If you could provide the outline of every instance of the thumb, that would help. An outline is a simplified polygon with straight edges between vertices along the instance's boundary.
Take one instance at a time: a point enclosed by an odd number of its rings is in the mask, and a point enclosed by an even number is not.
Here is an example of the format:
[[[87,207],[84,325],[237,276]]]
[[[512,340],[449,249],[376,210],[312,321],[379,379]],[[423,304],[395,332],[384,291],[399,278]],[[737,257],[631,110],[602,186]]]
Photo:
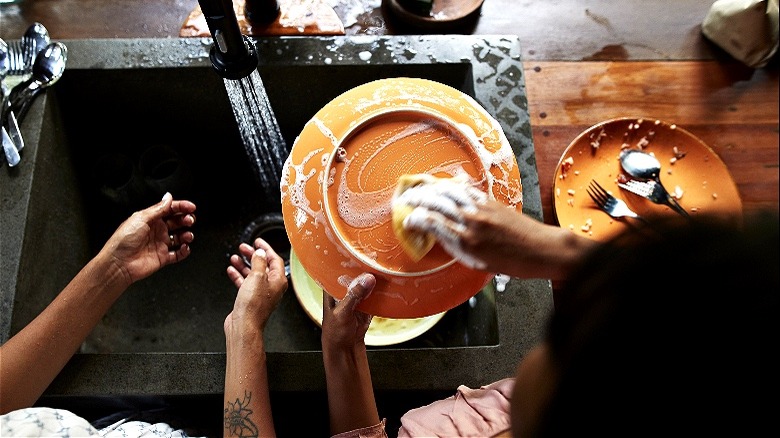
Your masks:
[[[154,218],[161,218],[165,216],[171,212],[173,202],[173,198],[170,192],[166,192],[162,198],[155,206],[152,210]]]
[[[259,248],[255,250],[252,256],[251,265],[251,270],[255,271],[259,271],[267,269],[267,255],[265,250]]]
[[[171,208],[173,201],[173,197],[171,193],[170,192],[166,192],[163,196],[159,204],[162,209],[166,211]]]
[[[345,310],[352,312],[357,306],[361,302],[369,296],[373,290],[376,284],[376,278],[371,274],[367,273],[363,273],[353,280],[348,287],[347,293],[342,301]]]

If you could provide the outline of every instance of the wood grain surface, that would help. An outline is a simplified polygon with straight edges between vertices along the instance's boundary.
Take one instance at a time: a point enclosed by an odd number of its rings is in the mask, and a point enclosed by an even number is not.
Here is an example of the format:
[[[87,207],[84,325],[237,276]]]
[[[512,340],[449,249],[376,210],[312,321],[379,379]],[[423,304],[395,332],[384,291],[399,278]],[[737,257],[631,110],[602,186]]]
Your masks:
[[[619,117],[637,117],[662,120],[679,125],[698,137],[713,149],[725,163],[738,187],[745,212],[766,208],[778,210],[778,77],[777,70],[753,70],[734,62],[704,61],[570,62],[532,62],[524,62],[531,119],[544,212],[545,222],[555,223],[552,208],[552,188],[554,172],[563,151],[580,132],[601,121]]]

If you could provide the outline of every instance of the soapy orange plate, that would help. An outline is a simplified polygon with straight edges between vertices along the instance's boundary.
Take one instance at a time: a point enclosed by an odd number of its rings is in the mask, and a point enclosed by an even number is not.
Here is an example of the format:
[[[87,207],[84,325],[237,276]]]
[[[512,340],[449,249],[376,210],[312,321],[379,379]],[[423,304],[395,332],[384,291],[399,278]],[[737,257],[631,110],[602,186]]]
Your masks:
[[[575,138],[563,153],[556,170],[553,185],[553,201],[554,211],[559,225],[587,237],[603,241],[630,226],[635,219],[614,219],[598,209],[585,190],[592,178],[616,197],[624,200],[631,209],[640,215],[677,215],[669,207],[657,204],[621,189],[616,183],[623,172],[619,160],[619,155],[624,143],[633,148],[643,147],[645,152],[653,154],[661,163],[661,181],[670,193],[676,192],[682,195],[677,201],[692,216],[705,213],[733,217],[736,222],[742,219],[742,202],[735,184],[726,166],[713,150],[697,137],[679,126],[655,119],[619,118],[594,125]]]
[[[332,296],[342,299],[349,283],[364,271],[377,276],[377,285],[370,297],[361,303],[360,310],[385,318],[419,318],[437,314],[455,307],[477,293],[493,277],[491,273],[470,269],[458,263],[438,245],[416,263],[404,252],[391,227],[391,199],[399,178],[405,174],[427,173],[440,177],[452,177],[464,174],[490,197],[522,211],[522,189],[517,161],[505,135],[497,121],[474,99],[454,88],[431,80],[412,78],[391,78],[370,82],[349,90],[328,103],[307,123],[294,143],[284,168],[281,185],[283,218],[291,246],[308,274]]]

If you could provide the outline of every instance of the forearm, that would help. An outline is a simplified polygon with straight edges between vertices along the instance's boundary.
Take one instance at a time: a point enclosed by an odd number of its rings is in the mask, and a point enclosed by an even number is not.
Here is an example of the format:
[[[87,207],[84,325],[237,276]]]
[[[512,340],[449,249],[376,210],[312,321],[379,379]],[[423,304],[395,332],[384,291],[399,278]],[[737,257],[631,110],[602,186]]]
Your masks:
[[[0,347],[0,414],[30,406],[37,400],[80,346],[98,322],[127,287],[126,277],[106,260],[98,256],[85,266],[52,302],[30,323]]]
[[[375,425],[380,422],[375,400],[365,346],[343,351],[337,351],[332,348],[325,347],[323,351],[331,431],[332,435],[348,431]]]
[[[225,437],[238,436],[256,436],[271,437],[275,436],[267,376],[266,359],[263,342],[263,336],[261,330],[235,330],[232,334],[226,333],[227,341],[227,356],[224,399],[224,413],[223,432]]]
[[[531,233],[519,229],[515,237],[520,243],[510,250],[509,254],[500,254],[495,265],[500,268],[499,272],[521,278],[548,278],[554,280],[564,280],[570,272],[594,246],[598,243],[586,237],[577,235],[569,230],[544,224]]]

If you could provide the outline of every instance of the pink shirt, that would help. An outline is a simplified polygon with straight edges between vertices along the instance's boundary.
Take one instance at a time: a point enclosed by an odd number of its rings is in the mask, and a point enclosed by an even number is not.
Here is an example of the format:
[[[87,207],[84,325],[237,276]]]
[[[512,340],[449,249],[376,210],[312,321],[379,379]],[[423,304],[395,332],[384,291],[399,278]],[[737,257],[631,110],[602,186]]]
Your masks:
[[[473,390],[461,384],[455,395],[409,411],[401,417],[401,426],[398,434],[398,438],[413,437],[491,437],[510,429],[510,402],[515,378],[507,378]],[[384,420],[377,425],[336,435],[334,438],[387,438]]]

